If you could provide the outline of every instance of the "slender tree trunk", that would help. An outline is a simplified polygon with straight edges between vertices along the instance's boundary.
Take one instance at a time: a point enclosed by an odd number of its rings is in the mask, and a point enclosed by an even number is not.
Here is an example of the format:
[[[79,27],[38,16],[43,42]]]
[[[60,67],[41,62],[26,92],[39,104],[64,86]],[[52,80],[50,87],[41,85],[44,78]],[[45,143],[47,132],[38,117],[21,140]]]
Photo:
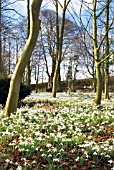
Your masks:
[[[54,57],[52,57],[52,72],[50,78],[50,83],[49,81],[50,86],[47,88],[52,88],[53,86],[53,79],[56,66],[56,58]]]
[[[10,72],[11,62],[11,43],[9,38],[9,50],[8,59],[9,61],[8,66],[9,64],[8,74],[12,73]]]
[[[31,8],[30,13],[30,32],[29,37],[26,43],[23,51],[16,66],[14,73],[11,79],[9,91],[8,97],[6,103],[4,110],[4,113],[8,116],[10,116],[10,114],[16,112],[17,108],[18,101],[19,95],[20,86],[22,79],[25,68],[31,56],[33,50],[36,43],[40,27],[40,22],[38,18],[39,18],[40,7],[42,2],[42,0],[32,0]]]
[[[94,52],[95,63],[96,69],[96,82],[97,80],[96,84],[97,82],[96,87],[96,96],[94,101],[94,105],[96,105],[96,106],[100,104],[101,104],[102,88],[102,77],[100,67],[99,61],[100,61],[98,48],[97,41],[97,21],[96,10],[97,0],[93,0],[93,14],[92,12],[93,16],[93,36]]]
[[[27,39],[29,37],[30,29],[30,0],[27,0]],[[30,59],[28,63],[27,62],[26,71],[26,84],[29,86],[31,82],[31,74],[30,63]]]
[[[30,63],[30,59],[26,67],[26,85],[28,85],[28,87],[31,83],[31,72]]]
[[[58,11],[58,2],[56,1],[55,0],[56,4],[56,37],[57,41],[56,48],[56,61],[57,61],[55,67],[56,68],[52,70],[54,70],[53,76],[53,80],[52,93],[52,97],[56,97],[56,95],[58,84],[58,75],[59,69],[58,64],[59,64],[57,60],[58,58],[59,46],[60,41],[58,40],[60,40],[59,37],[59,26]]]
[[[105,70],[104,75],[105,73],[104,82],[104,99],[109,99],[109,89],[108,91],[109,85],[109,57],[105,62]],[[109,0],[107,0],[107,4],[108,4],[106,8],[106,33],[107,31],[105,42],[106,40],[106,56],[108,56],[109,52],[109,43],[108,34],[108,30],[107,32],[109,25]]]
[[[95,107],[96,106],[101,104],[102,90],[102,77],[101,73],[100,66],[96,61],[96,83],[97,81],[96,90],[96,96],[94,102]]]
[[[36,94],[38,92],[38,83],[39,83],[39,63],[38,63],[38,66],[35,66],[35,74],[36,74],[35,79],[36,80],[36,87],[35,86]],[[37,69],[36,67],[38,67]],[[37,70],[38,69],[38,70]]]
[[[56,97],[56,95],[58,84],[58,75],[60,63],[62,61],[58,60],[60,61],[57,61],[56,67],[53,80],[53,86],[52,93],[52,97]],[[60,57],[59,55],[58,57]]]
[[[63,39],[64,30],[65,20],[65,15],[67,7],[70,2],[70,0],[66,3],[66,0],[64,0],[64,4],[62,18],[62,22],[61,26],[60,37],[57,43],[58,43],[58,51],[57,56],[58,54],[57,59],[56,65],[53,81],[53,86],[52,93],[52,97],[56,97],[57,90],[58,84],[58,77],[60,66],[62,53]],[[57,6],[59,5],[57,4],[56,4]],[[58,23],[57,26],[58,28]]]

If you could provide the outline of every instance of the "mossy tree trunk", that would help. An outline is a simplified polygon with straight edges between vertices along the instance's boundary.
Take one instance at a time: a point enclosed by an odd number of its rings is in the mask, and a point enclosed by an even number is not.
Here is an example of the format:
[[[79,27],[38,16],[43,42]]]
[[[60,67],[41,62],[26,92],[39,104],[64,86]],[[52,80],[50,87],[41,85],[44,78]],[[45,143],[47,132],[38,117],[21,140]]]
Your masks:
[[[14,73],[11,79],[9,91],[8,97],[6,103],[4,110],[4,113],[8,116],[10,116],[10,114],[16,112],[18,103],[19,94],[20,86],[22,79],[25,68],[31,56],[33,50],[35,46],[37,39],[40,27],[39,14],[42,1],[43,0],[32,0],[30,12],[30,33],[28,39],[26,43],[23,51],[16,66]]]

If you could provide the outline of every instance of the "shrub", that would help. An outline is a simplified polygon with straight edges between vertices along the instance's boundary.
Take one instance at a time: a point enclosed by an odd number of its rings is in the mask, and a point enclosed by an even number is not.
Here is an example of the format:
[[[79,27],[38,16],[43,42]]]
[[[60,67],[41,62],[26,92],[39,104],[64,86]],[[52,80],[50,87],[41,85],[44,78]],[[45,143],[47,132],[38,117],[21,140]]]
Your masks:
[[[9,90],[10,83],[10,79],[6,77],[0,77],[0,104],[2,104],[4,106],[5,105]],[[21,83],[19,95],[19,101],[20,101],[25,98],[25,97],[31,93],[31,88],[30,87],[25,85]]]

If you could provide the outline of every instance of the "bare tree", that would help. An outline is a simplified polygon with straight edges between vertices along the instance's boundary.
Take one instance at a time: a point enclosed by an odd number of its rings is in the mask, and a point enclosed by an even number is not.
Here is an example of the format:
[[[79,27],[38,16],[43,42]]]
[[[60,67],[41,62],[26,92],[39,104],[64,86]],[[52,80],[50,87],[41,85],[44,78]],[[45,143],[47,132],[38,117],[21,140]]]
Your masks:
[[[42,0],[32,0],[30,14],[30,33],[28,39],[26,43],[23,51],[16,66],[14,73],[11,79],[9,92],[8,96],[4,110],[4,113],[8,116],[10,116],[10,114],[16,112],[17,108],[18,101],[19,95],[20,86],[22,79],[23,75],[26,65],[27,64],[29,60],[35,45],[37,40],[38,35],[40,28],[40,22],[38,18],[39,18],[39,14],[41,5],[42,4]]]
[[[89,4],[88,5],[87,1],[80,1],[82,2],[81,7],[81,11],[82,11],[83,4],[85,7],[85,9],[88,9],[88,17],[85,18],[87,18],[86,25],[84,22],[83,27],[86,31],[92,40],[93,42],[93,57],[95,62],[96,80],[96,96],[94,102],[94,103],[96,106],[100,104],[101,104],[102,90],[102,76],[101,67],[104,61],[106,61],[114,52],[110,45],[110,47],[107,45],[109,49],[107,53],[107,55],[105,51],[103,51],[103,47],[106,39],[108,39],[105,37],[107,37],[109,32],[113,27],[112,28],[114,21],[114,17],[112,17],[111,21],[110,19],[110,23],[106,21],[106,25],[105,26],[105,22],[104,18],[108,16],[104,15],[106,10],[107,10],[108,6],[108,5],[112,3],[112,0],[106,1],[102,1],[94,0]],[[92,20],[93,27],[89,32],[88,30],[89,22],[90,24]],[[103,27],[108,27],[105,29],[103,29]],[[82,19],[81,22],[83,23]],[[91,32],[92,29],[92,34]],[[81,14],[83,13],[79,13]],[[101,33],[103,32],[103,34]],[[108,19],[109,21],[109,18]],[[106,26],[107,25],[109,26]],[[101,31],[102,29],[102,32]],[[88,51],[88,48],[87,49]],[[90,56],[91,58],[91,55]]]
[[[94,102],[95,105],[97,105],[101,104],[102,88],[102,81],[101,68],[101,64],[109,58],[114,52],[114,50],[112,50],[105,55],[105,58],[104,55],[101,57],[100,56],[100,49],[108,33],[108,32],[110,29],[114,21],[114,17],[112,20],[112,21],[106,30],[105,34],[100,41],[99,46],[98,43],[98,36],[97,38],[98,30],[97,21],[98,19],[106,9],[107,5],[108,5],[112,2],[111,1],[107,1],[106,3],[100,12],[97,15],[97,0],[93,0],[93,14],[92,12],[93,18],[93,36],[94,52],[95,63],[96,69],[96,73],[97,85],[96,89],[97,87],[96,96]]]
[[[67,1],[68,0],[64,0],[64,4],[62,7],[62,5],[58,0],[58,2],[62,9],[62,16],[61,27],[59,35],[59,38],[57,44],[58,44],[58,48],[57,59],[56,66],[54,74],[53,82],[52,97],[56,97],[56,95],[58,84],[58,77],[60,66],[62,53],[63,41],[64,30],[65,20],[65,14],[68,6],[71,0]],[[58,22],[55,24],[57,24],[56,26],[58,30]],[[57,3],[56,5],[58,5]]]

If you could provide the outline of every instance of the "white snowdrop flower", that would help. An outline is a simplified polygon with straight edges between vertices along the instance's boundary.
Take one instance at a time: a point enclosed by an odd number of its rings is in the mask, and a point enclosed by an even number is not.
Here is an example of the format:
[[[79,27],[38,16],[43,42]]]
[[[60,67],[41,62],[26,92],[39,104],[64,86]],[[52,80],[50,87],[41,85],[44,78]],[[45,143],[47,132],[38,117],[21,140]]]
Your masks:
[[[100,150],[99,146],[97,145],[95,146],[91,149],[98,151]]]
[[[40,136],[42,134],[38,131],[36,132],[35,133],[36,136]]]
[[[48,147],[48,148],[53,146],[51,145],[53,144],[47,143],[46,147]]]
[[[55,148],[51,149],[55,152],[57,151],[57,148]]]
[[[40,137],[36,138],[40,141],[42,141],[42,137]]]
[[[87,160],[89,157],[89,155],[87,153],[86,156]]]
[[[34,150],[38,151],[39,150],[38,147]]]
[[[84,151],[84,154],[87,155],[88,154],[87,151]]]
[[[22,148],[17,149],[21,152],[22,150],[22,152],[26,149]]]
[[[40,155],[43,157],[47,156],[43,153],[43,154]]]
[[[112,150],[114,146],[109,146],[109,150]]]
[[[25,162],[24,161],[24,166],[31,165],[29,163]]]
[[[104,148],[105,151],[109,150],[107,149],[109,148]]]
[[[71,153],[74,153],[75,151],[75,149],[73,149],[72,148]]]
[[[57,137],[62,138],[61,132],[58,132],[57,135]]]
[[[97,152],[94,152],[93,155],[97,155]]]
[[[105,147],[103,146],[99,147],[102,149]]]
[[[26,158],[21,158],[21,160],[26,161]]]
[[[75,160],[75,161],[79,161],[79,155]]]
[[[8,159],[6,159],[5,162],[10,163],[10,160]]]
[[[50,154],[47,156],[51,158],[52,156],[52,154]]]
[[[19,165],[16,170],[22,170],[22,167]]]
[[[105,155],[105,157],[110,158],[110,155]]]
[[[88,139],[92,139],[92,136],[88,136]]]
[[[112,160],[107,161],[111,164],[114,163]]]
[[[35,160],[31,162],[34,164],[38,162]]]
[[[54,137],[56,135],[54,133],[50,133],[50,136]]]
[[[59,162],[61,161],[57,158],[53,159],[54,162]]]
[[[60,152],[64,152],[64,149],[62,148],[61,147]]]

